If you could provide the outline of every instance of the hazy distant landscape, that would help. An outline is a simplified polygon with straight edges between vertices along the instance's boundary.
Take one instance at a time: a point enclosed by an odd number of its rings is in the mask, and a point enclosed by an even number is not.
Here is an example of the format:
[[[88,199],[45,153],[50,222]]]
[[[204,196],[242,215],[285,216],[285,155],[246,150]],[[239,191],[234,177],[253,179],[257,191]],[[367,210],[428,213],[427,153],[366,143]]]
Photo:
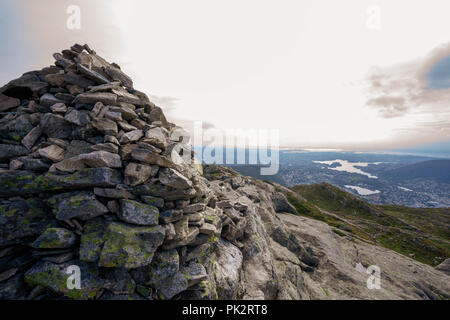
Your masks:
[[[406,154],[372,153],[350,152],[316,152],[297,150],[282,150],[280,154],[280,169],[277,175],[271,176],[260,176],[258,165],[237,165],[231,166],[237,171],[243,174],[278,183],[288,187],[326,182],[339,187],[349,192],[361,197],[374,204],[393,204],[414,207],[450,207],[450,159]]]

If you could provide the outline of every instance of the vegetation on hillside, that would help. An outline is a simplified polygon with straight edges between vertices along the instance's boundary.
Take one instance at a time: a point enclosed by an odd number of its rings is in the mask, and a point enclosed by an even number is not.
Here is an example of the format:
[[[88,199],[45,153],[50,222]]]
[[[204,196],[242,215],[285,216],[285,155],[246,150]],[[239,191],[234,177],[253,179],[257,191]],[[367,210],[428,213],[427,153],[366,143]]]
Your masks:
[[[299,214],[323,221],[334,227],[334,231],[337,235],[352,238],[356,238],[383,246],[424,263],[435,266],[450,256],[450,208],[432,208],[428,209],[410,208],[398,206],[380,206],[370,204],[355,196],[327,183],[310,185],[300,185],[290,189],[295,192],[287,194],[288,200],[297,210]]]

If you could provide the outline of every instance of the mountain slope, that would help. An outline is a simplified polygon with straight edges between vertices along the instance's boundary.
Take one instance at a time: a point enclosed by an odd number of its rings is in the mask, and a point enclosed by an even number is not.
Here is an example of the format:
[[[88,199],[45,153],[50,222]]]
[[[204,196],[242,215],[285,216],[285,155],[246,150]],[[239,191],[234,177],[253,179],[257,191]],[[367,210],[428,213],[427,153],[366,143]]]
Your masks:
[[[290,200],[302,215],[309,216],[325,222],[334,227],[337,234],[355,236],[365,240],[385,247],[414,258],[419,261],[435,266],[450,256],[450,209],[423,209],[394,206],[379,206],[370,204],[355,196],[329,184],[324,183],[316,185],[305,185],[293,187],[293,191],[302,196],[305,201],[298,201],[292,195]],[[302,210],[305,205],[313,206],[315,210],[306,211]]]

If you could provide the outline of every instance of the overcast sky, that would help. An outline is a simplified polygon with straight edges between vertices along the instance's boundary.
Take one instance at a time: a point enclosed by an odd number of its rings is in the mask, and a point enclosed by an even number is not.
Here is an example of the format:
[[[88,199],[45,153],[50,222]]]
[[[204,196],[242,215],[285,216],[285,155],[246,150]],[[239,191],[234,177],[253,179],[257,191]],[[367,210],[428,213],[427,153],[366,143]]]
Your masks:
[[[0,0],[0,85],[25,72],[51,64],[53,53],[69,47],[75,42],[87,43],[107,60],[116,62],[134,79],[136,88],[146,92],[164,109],[168,118],[174,122],[200,120],[221,129],[246,128],[279,129],[281,142],[283,146],[370,149],[402,147],[431,142],[450,140],[450,109],[448,105],[450,94],[450,34],[450,1],[377,0],[311,1],[217,0],[70,0]],[[69,30],[67,24],[69,5],[78,5],[81,10],[81,29]]]

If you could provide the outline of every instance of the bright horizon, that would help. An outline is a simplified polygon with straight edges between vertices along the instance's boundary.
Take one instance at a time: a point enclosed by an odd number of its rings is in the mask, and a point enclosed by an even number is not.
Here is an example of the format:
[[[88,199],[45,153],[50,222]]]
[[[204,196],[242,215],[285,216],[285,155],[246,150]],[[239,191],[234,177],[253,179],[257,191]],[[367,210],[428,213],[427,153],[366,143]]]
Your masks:
[[[450,46],[448,13],[450,5],[447,1],[418,2],[414,1],[356,0],[347,1],[345,6],[334,1],[279,1],[275,4],[268,1],[233,1],[221,2],[208,0],[177,1],[117,1],[49,1],[0,0],[0,86],[26,72],[52,64],[52,54],[76,43],[87,43],[107,60],[116,62],[135,80],[135,88],[146,92],[164,111],[170,121],[187,127],[191,121],[204,121],[208,127],[223,129],[278,129],[280,133],[280,146],[296,148],[331,148],[351,150],[385,150],[450,140],[450,110],[447,105],[450,95]],[[65,26],[69,16],[66,12],[68,5],[78,5],[81,10],[81,30],[70,30]]]

